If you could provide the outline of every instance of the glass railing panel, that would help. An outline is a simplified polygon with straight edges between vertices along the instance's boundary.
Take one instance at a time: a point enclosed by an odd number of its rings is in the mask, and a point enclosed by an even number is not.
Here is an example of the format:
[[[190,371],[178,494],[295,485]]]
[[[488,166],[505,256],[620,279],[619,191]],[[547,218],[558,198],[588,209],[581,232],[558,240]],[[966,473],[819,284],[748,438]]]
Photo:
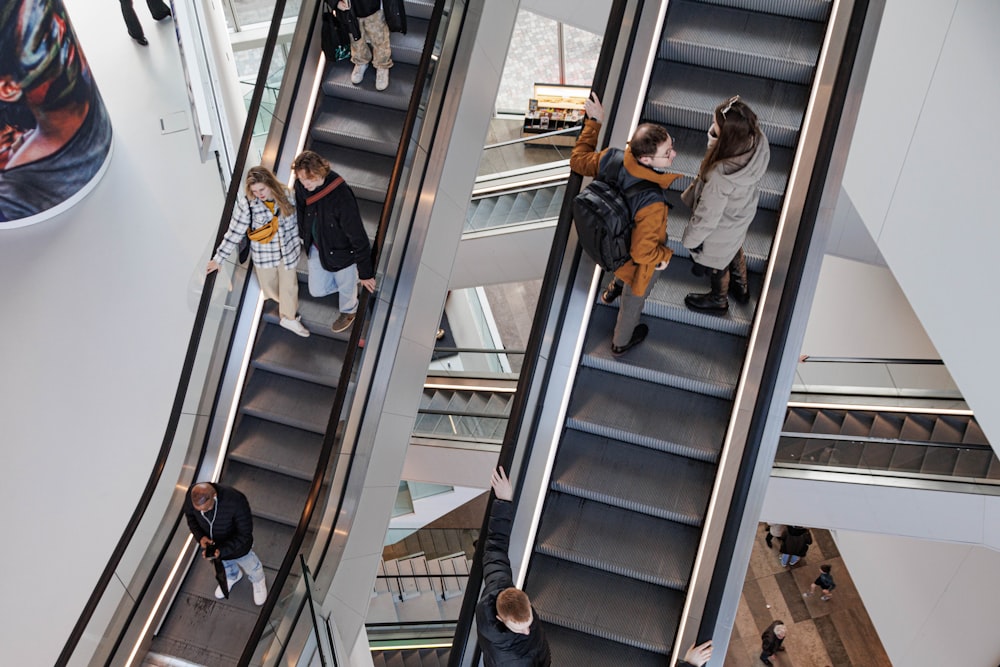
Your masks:
[[[792,392],[853,395],[854,394],[908,398],[932,398],[961,399],[961,393],[947,369],[939,360],[876,360],[805,357],[798,366]]]

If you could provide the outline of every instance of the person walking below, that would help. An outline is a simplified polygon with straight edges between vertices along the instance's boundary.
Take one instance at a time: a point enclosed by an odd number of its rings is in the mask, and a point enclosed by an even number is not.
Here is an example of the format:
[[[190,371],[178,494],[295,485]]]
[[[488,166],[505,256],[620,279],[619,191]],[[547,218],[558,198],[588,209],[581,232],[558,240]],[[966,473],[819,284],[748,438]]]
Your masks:
[[[309,293],[316,298],[338,292],[340,316],[332,324],[332,331],[336,333],[345,331],[353,325],[359,304],[357,287],[359,283],[370,292],[374,292],[376,285],[371,247],[354,194],[341,176],[331,170],[329,162],[313,151],[305,151],[293,160],[292,167],[296,175],[295,194],[301,238],[308,249]]]
[[[234,488],[214,483],[202,482],[191,486],[186,494],[183,510],[189,529],[203,551],[203,558],[211,560],[220,559],[224,567],[229,590],[246,574],[253,587],[253,599],[257,606],[262,606],[268,597],[264,570],[261,562],[253,550],[253,521],[250,506],[244,494]],[[218,600],[229,596],[219,585],[213,594]]]
[[[351,78],[352,84],[357,85],[362,83],[369,64],[373,64],[376,71],[376,90],[383,91],[389,86],[389,70],[393,65],[391,57],[390,32],[384,16],[381,0],[339,0],[336,7],[342,11],[353,11],[358,20],[360,31],[360,39],[351,39],[351,61],[355,65]]]
[[[783,642],[787,633],[787,629],[782,620],[775,620],[761,635],[762,646],[760,657],[761,662],[767,665],[772,665],[770,658],[774,656],[776,652],[784,651]]]
[[[780,551],[781,555],[780,560],[782,567],[786,567],[790,565],[795,565],[801,558],[805,556],[812,541],[812,537],[810,531],[806,528],[798,526],[788,526],[783,540],[782,541]]]
[[[768,548],[773,548],[773,539],[777,538],[780,542],[784,537],[786,530],[786,526],[781,524],[769,524],[766,531],[765,540]]]
[[[129,36],[139,44],[143,46],[148,46],[148,41],[145,36],[142,26],[134,9],[133,4],[133,0],[119,0],[122,14]],[[168,5],[162,0],[145,0],[148,8],[154,20],[159,21],[171,16],[171,11]]]
[[[805,597],[811,597],[817,589],[821,589],[823,594],[821,597],[821,601],[829,601],[832,596],[832,592],[836,585],[831,574],[831,566],[827,564],[820,565],[820,573],[816,580],[810,585],[810,590],[802,595]]]
[[[755,216],[759,197],[758,185],[766,172],[769,161],[769,143],[759,127],[756,114],[737,95],[716,107],[708,134],[708,147],[695,180],[681,198],[693,210],[681,242],[690,252],[695,264],[695,273],[701,275],[706,272],[710,275],[711,289],[708,293],[690,293],[685,298],[685,305],[692,310],[720,315],[728,311],[730,293],[741,303],[749,302],[749,286],[743,245],[748,228]]]
[[[624,191],[643,181],[654,182],[662,191],[653,188],[639,191],[627,202],[634,221],[630,244],[630,260],[615,271],[615,278],[602,297],[606,303],[612,303],[621,293],[621,301],[612,340],[612,353],[617,356],[642,343],[648,334],[648,325],[639,323],[644,303],[656,278],[656,272],[666,268],[674,252],[666,244],[666,230],[668,207],[662,193],[680,174],[666,173],[676,155],[671,137],[663,126],[649,123],[639,125],[624,151],[614,148],[597,151],[596,146],[604,115],[603,105],[594,93],[584,104],[588,118],[571,153],[570,166],[574,172],[616,184]]]
[[[246,196],[237,199],[230,225],[215,255],[207,264],[207,273],[215,272],[239,245],[246,234],[250,240],[250,251],[255,273],[265,297],[277,301],[280,319],[280,326],[302,337],[307,337],[311,334],[298,317],[298,285],[297,266],[301,252],[301,244],[295,209],[290,200],[291,192],[277,181],[276,177],[267,167],[255,166],[250,169],[245,180]]]

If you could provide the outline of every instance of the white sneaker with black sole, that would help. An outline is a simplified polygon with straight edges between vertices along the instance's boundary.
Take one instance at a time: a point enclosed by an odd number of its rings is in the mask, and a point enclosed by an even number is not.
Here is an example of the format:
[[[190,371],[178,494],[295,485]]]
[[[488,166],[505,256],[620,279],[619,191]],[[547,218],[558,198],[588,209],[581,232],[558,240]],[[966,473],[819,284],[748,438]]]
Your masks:
[[[226,581],[230,592],[232,591],[233,586],[237,583],[243,578],[243,573],[241,569],[236,579]],[[222,591],[221,586],[217,586],[214,594],[216,599],[224,599],[225,597]]]

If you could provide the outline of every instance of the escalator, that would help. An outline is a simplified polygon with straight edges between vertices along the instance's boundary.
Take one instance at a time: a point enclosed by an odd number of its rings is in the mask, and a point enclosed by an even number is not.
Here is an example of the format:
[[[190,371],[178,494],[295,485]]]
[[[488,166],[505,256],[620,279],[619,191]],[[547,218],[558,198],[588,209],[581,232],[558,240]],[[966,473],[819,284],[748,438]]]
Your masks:
[[[249,498],[254,515],[254,550],[263,562],[269,588],[289,549],[315,476],[351,333],[334,334],[329,327],[338,316],[336,295],[319,299],[309,296],[305,274],[301,272],[299,293],[301,322],[313,333],[308,339],[296,336],[279,327],[276,303],[268,302],[258,323],[227,452],[218,482],[239,489]],[[389,89],[381,92],[374,90],[374,71],[359,87],[349,83],[353,64],[348,60],[328,64],[305,146],[326,157],[355,192],[367,230],[372,239],[382,217],[391,178],[396,171],[404,121],[411,102],[419,63],[434,45],[427,37],[434,3],[429,0],[406,0],[408,33],[391,35],[393,61]],[[179,588],[173,605],[151,643],[150,661],[169,656],[208,666],[236,665],[258,620],[259,610],[254,606],[249,584],[237,584],[229,599],[215,600],[214,571],[196,558]],[[272,598],[281,592],[270,590]]]
[[[650,330],[645,342],[620,358],[610,350],[617,306],[605,306],[595,295],[610,276],[588,279],[594,265],[587,258],[565,270],[560,279],[578,292],[585,283],[590,303],[579,306],[568,296],[559,325],[537,323],[532,337],[545,326],[556,327],[551,375],[559,373],[560,359],[570,359],[564,408],[559,408],[561,375],[529,385],[546,403],[519,444],[532,449],[553,440],[553,453],[510,454],[522,477],[545,484],[533,528],[521,528],[528,553],[519,567],[526,570],[523,586],[545,628],[555,665],[670,665],[682,626],[703,615],[687,607],[719,593],[714,572],[702,562],[707,547],[715,558],[729,511],[739,525],[741,504],[710,514],[725,479],[750,474],[739,469],[739,454],[724,471],[719,460],[741,435],[734,425],[739,422],[749,355],[768,347],[769,323],[761,334],[757,311],[762,310],[771,261],[779,242],[779,223],[811,98],[833,4],[826,2],[756,2],[672,0],[668,5],[647,82],[640,84],[638,121],[665,124],[679,153],[671,168],[690,177],[698,171],[714,106],[737,93],[756,111],[771,145],[771,162],[762,183],[759,209],[744,246],[750,275],[751,302],[742,305],[731,299],[729,313],[721,317],[691,311],[683,305],[686,293],[707,291],[707,279],[692,276],[692,262],[679,240],[689,214],[678,198],[689,178],[676,180],[670,191],[669,243],[675,254],[667,269],[659,273],[642,315]],[[696,593],[693,580],[698,566],[709,569]],[[514,533],[532,510],[519,508]],[[785,254],[776,273],[793,271]],[[621,65],[626,89],[633,66]],[[541,437],[536,430],[550,420],[555,424]],[[550,473],[539,473],[547,456],[552,459]],[[613,18],[608,36],[620,31]],[[568,224],[565,206],[559,227]],[[696,626],[683,635],[702,634]]]
[[[466,233],[537,222],[552,221],[558,219],[565,189],[564,182],[555,184],[538,185],[473,196],[467,211]]]

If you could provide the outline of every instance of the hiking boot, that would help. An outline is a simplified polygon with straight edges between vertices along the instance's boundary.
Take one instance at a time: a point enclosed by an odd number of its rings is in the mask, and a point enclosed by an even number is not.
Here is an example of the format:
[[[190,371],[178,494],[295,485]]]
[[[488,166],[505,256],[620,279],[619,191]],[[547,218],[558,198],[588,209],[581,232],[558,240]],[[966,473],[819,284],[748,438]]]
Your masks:
[[[257,582],[253,582],[253,598],[256,606],[261,606],[265,603],[267,596],[266,580],[263,578]]]
[[[623,284],[613,277],[612,280],[602,293],[601,297],[601,301],[606,304],[612,304],[622,294],[623,288]]]
[[[227,580],[227,584],[230,592],[232,591],[233,586],[243,578],[243,573],[241,569],[238,575],[235,579]],[[216,599],[223,599],[226,597],[223,593],[221,586],[217,586],[214,593]]]
[[[357,85],[361,84],[363,80],[365,74],[368,68],[368,63],[363,64],[355,64],[351,77],[352,84]]]
[[[639,324],[634,329],[630,339],[624,346],[617,346],[612,343],[612,354],[616,356],[620,356],[632,348],[642,343],[648,334],[648,326],[645,324]]]
[[[356,317],[356,313],[342,313],[333,323],[331,328],[334,333],[344,332],[351,327]]]
[[[376,82],[375,86],[376,90],[381,91],[385,90],[389,84],[389,72],[388,68],[378,69],[377,67],[376,72]]]
[[[301,323],[300,319],[281,318],[279,322],[280,326],[302,337],[309,337],[311,332]]]

